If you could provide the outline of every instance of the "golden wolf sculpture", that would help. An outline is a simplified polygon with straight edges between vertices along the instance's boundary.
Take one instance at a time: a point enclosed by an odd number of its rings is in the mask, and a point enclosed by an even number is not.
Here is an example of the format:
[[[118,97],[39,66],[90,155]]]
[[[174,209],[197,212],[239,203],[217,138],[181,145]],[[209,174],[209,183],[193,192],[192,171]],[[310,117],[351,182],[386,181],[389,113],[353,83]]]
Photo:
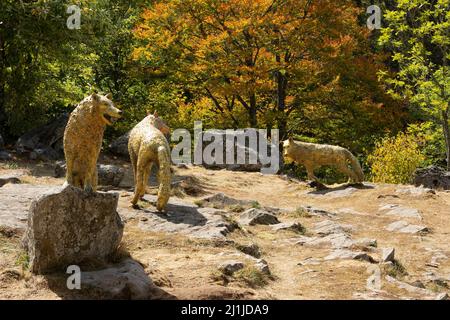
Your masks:
[[[308,180],[318,181],[317,177],[314,174],[314,170],[319,167],[325,165],[335,166],[340,171],[348,176],[353,183],[362,183],[364,179],[363,172],[359,163],[355,156],[345,148],[337,146],[322,144],[318,144],[295,141],[291,138],[287,140],[283,141],[283,151],[284,157],[288,160],[304,165],[307,171]]]
[[[136,205],[139,199],[144,196],[147,183],[152,166],[155,162],[159,167],[159,171],[158,175],[159,185],[157,204],[156,204],[158,211],[162,211],[165,207],[170,197],[171,169],[170,147],[165,135],[171,131],[155,111],[155,113],[146,117],[131,130],[129,137],[128,148],[131,161],[133,168],[135,185],[134,196],[132,200],[133,206]]]
[[[94,93],[81,101],[71,114],[65,129],[63,141],[64,145],[64,150],[67,168],[65,183],[85,190],[89,192],[96,191],[98,182],[97,163],[98,158],[101,148],[105,126],[110,125],[117,119],[120,118],[122,112],[113,105],[111,93],[105,96]]]

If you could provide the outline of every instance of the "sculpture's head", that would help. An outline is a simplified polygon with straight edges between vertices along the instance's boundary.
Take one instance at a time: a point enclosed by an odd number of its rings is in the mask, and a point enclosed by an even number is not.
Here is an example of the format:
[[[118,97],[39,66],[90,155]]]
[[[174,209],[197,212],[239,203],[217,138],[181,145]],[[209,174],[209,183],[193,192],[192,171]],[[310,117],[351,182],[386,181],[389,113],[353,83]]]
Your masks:
[[[289,156],[293,154],[294,141],[292,137],[291,137],[288,139],[283,141],[283,153],[284,159],[289,161],[292,158]]]
[[[110,93],[104,96],[96,93],[93,93],[90,97],[91,102],[93,110],[98,114],[101,120],[107,125],[112,125],[117,119],[121,118],[122,111],[115,107],[114,103],[112,101],[112,94]]]
[[[166,136],[170,134],[170,129],[165,123],[162,118],[159,117],[157,111],[155,111],[152,115],[149,111],[147,117],[152,125],[162,132]]]

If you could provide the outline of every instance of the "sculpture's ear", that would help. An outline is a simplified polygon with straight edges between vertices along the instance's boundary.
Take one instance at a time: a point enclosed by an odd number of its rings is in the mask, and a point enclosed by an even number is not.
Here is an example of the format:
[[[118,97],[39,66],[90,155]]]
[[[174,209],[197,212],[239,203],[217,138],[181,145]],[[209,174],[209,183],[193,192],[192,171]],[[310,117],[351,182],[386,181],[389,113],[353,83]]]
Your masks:
[[[91,96],[94,101],[99,101],[100,99],[100,97],[95,91]]]
[[[151,116],[151,112],[148,108],[146,112],[148,117],[150,114]]]
[[[292,136],[289,137],[289,142],[292,143],[294,141]]]
[[[156,119],[158,117],[158,113],[156,110],[153,114],[153,115]]]
[[[112,100],[112,93],[108,93],[105,97],[110,100]]]

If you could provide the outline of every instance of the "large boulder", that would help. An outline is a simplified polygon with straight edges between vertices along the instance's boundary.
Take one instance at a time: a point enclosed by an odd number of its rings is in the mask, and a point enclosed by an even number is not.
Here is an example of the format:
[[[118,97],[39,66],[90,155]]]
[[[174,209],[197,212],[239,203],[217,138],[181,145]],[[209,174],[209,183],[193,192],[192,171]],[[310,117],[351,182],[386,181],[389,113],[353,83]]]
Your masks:
[[[5,148],[5,143],[2,136],[0,134],[0,161],[7,161],[12,159],[12,157],[10,153],[3,149]]]
[[[63,139],[64,133],[69,117],[69,113],[63,113],[59,117],[43,126],[38,127],[31,130],[20,137],[17,141],[15,147],[16,151],[20,154],[29,153],[31,159],[36,160],[55,160],[63,157]]]
[[[129,131],[112,142],[109,146],[109,151],[115,155],[122,157],[129,158],[128,147],[128,143],[130,131]]]
[[[98,181],[99,185],[107,186],[111,186],[118,187],[122,181],[124,177],[125,173],[124,169],[118,166],[113,165],[109,165],[97,164],[98,177]],[[60,177],[64,177],[66,173],[66,166],[65,162],[56,162],[54,170],[54,177],[58,178]]]
[[[68,265],[75,265],[97,261],[106,261],[109,256],[117,250],[123,234],[123,224],[117,212],[118,194],[112,193],[89,193],[73,187],[68,186],[54,189],[42,195],[32,202],[30,209],[24,240],[24,246],[28,252],[31,272],[42,274],[54,271],[65,271]]]
[[[109,151],[113,154],[120,157],[124,158],[129,159],[128,144],[129,139],[130,131],[129,131],[124,134],[111,142],[108,147]],[[166,139],[170,142],[170,135],[165,135]]]
[[[154,284],[145,272],[144,268],[137,262],[131,259],[127,259],[117,264],[113,265],[101,270],[82,272],[81,277],[81,293],[84,297],[96,299],[130,299],[135,300],[152,299],[174,299],[175,297],[164,291]]]
[[[12,160],[12,156],[9,152],[2,150],[0,150],[0,161],[5,161]]]
[[[422,185],[427,188],[435,189],[439,189],[450,190],[450,172],[444,169],[433,165],[426,168],[417,169],[414,176],[414,183],[416,187]]]
[[[226,163],[227,153],[230,154],[226,147],[226,130],[209,130],[207,131],[223,141],[223,163],[217,163],[218,158],[215,158],[215,163],[206,163],[204,159],[202,164],[205,168],[216,169],[225,169],[235,171],[260,171],[262,166],[258,156],[258,146],[251,147],[246,138],[251,129],[243,129],[235,132],[234,135],[233,153],[234,151],[233,163]],[[215,142],[202,142],[203,150],[210,144]],[[238,161],[239,152],[246,157],[242,161]],[[257,136],[257,140],[261,138],[258,134]],[[256,158],[256,162],[251,160]]]

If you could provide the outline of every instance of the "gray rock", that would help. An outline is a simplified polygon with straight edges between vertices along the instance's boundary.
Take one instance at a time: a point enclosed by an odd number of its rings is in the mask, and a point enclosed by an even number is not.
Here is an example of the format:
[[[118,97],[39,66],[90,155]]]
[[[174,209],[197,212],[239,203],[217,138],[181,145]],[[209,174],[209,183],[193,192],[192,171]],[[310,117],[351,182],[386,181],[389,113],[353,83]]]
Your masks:
[[[304,246],[317,247],[332,247],[337,249],[344,248],[350,248],[354,243],[350,236],[344,233],[339,233],[335,234],[330,234],[324,237],[313,237],[303,243]]]
[[[26,133],[19,138],[15,144],[15,148],[19,154],[26,152],[35,152],[37,157],[39,153],[46,154],[42,156],[55,160],[59,158],[63,158],[63,137],[65,128],[69,117],[69,113],[63,113],[59,117],[43,126],[35,128]]]
[[[422,219],[422,218],[418,209],[407,207],[396,204],[382,204],[379,209],[381,211],[385,211],[385,214],[390,215],[399,216],[397,217],[417,218]]]
[[[316,224],[315,223],[315,228],[314,230],[317,234],[322,235],[327,235],[339,233],[344,233],[349,232],[353,230],[353,226],[346,224],[339,224],[333,221],[329,220],[325,220],[321,222]]]
[[[243,245],[239,245],[238,244],[237,249],[246,254],[256,258],[260,258],[261,257],[261,253],[260,249],[258,245],[254,243],[250,243],[252,244]]]
[[[128,147],[129,133],[131,132],[126,133],[115,140],[109,145],[109,151],[115,155],[127,158],[129,158]]]
[[[421,185],[417,187],[413,186],[406,186],[399,188],[395,190],[396,193],[414,196],[417,196],[432,195],[437,193],[433,190],[432,189],[423,187],[423,185]]]
[[[256,269],[265,274],[269,275],[271,274],[270,269],[266,260],[262,259],[260,259],[256,261],[255,265],[254,265]]]
[[[221,263],[219,266],[219,270],[223,272],[223,273],[227,275],[231,275],[240,270],[244,268],[244,266],[245,266],[243,262],[232,260]]]
[[[381,290],[381,270],[379,266],[375,265],[372,265],[368,267],[367,271],[371,274],[369,278],[367,279],[366,284],[366,288],[370,290],[376,291]]]
[[[302,266],[309,265],[318,265],[322,263],[322,259],[317,258],[309,257],[297,264]]]
[[[275,215],[271,214],[264,210],[253,208],[252,208],[245,211],[240,215],[239,219],[239,223],[243,225],[257,225],[259,224],[266,225],[276,224],[281,223],[280,222]]]
[[[156,210],[155,204],[157,197],[153,195],[145,195],[143,200],[149,203],[149,206],[141,210],[137,210],[127,207],[123,208],[119,208],[119,213],[124,219],[137,218],[139,219],[138,227],[144,231],[175,233],[183,234],[190,237],[211,240],[226,240],[226,236],[237,227],[237,224],[226,218],[227,212],[219,209],[209,208],[200,208],[191,203],[172,197],[166,207],[165,213],[161,213]]]
[[[374,263],[375,261],[371,256],[364,252],[356,252],[344,249],[337,249],[324,258],[324,260],[338,260],[342,259],[345,260],[349,259],[366,261],[369,262]]]
[[[257,203],[256,201],[247,200],[243,200],[232,198],[228,196],[223,193],[218,193],[213,195],[205,197],[200,200],[203,206],[218,208],[222,209],[227,207],[234,206],[241,206],[247,208],[249,208]]]
[[[358,191],[358,189],[353,187],[345,187],[347,188],[336,190],[332,190],[328,189],[309,192],[308,195],[313,196],[319,196],[329,198],[337,198],[348,197],[350,196],[357,191]]]
[[[55,160],[61,158],[60,154],[52,148],[50,147],[46,147],[48,148],[38,148],[33,150],[29,155],[29,159],[31,160],[50,161]]]
[[[90,261],[107,261],[107,257],[113,253],[118,247],[123,235],[123,224],[117,212],[118,194],[106,193],[88,193],[74,187],[69,186],[57,189],[42,195],[32,202],[28,219],[28,224],[24,239],[24,247],[27,249],[30,261],[30,268],[32,272],[42,274],[57,270],[64,270],[68,265],[79,264]]]
[[[385,278],[388,282],[396,286],[409,292],[417,295],[422,299],[434,300],[438,298],[440,295],[433,292],[433,291],[426,289],[417,287],[407,283],[403,282],[392,277],[386,274]]]
[[[352,245],[358,247],[373,248],[377,247],[377,241],[376,239],[366,238],[361,238],[361,239],[354,240]]]
[[[81,294],[89,298],[100,299],[130,299],[134,300],[153,299],[168,299],[173,298],[168,294],[154,284],[152,280],[147,275],[143,267],[138,263],[130,258],[102,270],[85,272],[81,272]]]
[[[107,186],[111,186],[118,187],[123,179],[125,174],[125,170],[119,166],[111,165],[97,164],[98,177],[98,181],[99,185]],[[54,175],[56,178],[65,176],[66,172],[66,166],[65,162],[56,162],[54,169]]]
[[[450,190],[450,172],[442,168],[433,165],[426,168],[417,169],[414,175],[414,186],[423,186],[427,188],[435,189],[439,189]]]
[[[7,161],[12,160],[12,156],[9,152],[2,150],[0,150],[0,161]]]
[[[418,225],[412,225],[405,221],[401,220],[392,223],[388,225],[385,229],[392,232],[410,233],[412,234],[421,233],[425,233],[429,231],[427,227]]]
[[[0,227],[5,227],[19,230],[23,230],[26,228],[29,210],[31,203],[36,197],[54,189],[58,189],[58,187],[55,188],[44,185],[16,184],[7,184],[0,188]]]
[[[300,208],[308,213],[313,216],[318,216],[322,217],[322,216],[326,217],[331,218],[336,216],[336,213],[325,210],[324,209],[311,206],[301,206]]]
[[[292,231],[300,233],[303,233],[305,229],[304,228],[300,223],[294,222],[288,222],[286,223],[280,223],[273,225],[272,226],[272,230],[275,231],[286,231],[284,230]]]
[[[126,171],[122,168],[114,165],[105,165],[99,164],[98,167],[99,184],[104,185],[106,185],[118,187],[122,181],[124,177]]]
[[[21,184],[20,175],[14,174],[3,174],[5,175],[0,175],[0,187],[4,186],[4,185],[9,183],[16,184]]]
[[[382,253],[381,258],[382,262],[394,262],[395,260],[395,249],[392,247],[388,247],[390,248],[384,248],[382,249]]]

